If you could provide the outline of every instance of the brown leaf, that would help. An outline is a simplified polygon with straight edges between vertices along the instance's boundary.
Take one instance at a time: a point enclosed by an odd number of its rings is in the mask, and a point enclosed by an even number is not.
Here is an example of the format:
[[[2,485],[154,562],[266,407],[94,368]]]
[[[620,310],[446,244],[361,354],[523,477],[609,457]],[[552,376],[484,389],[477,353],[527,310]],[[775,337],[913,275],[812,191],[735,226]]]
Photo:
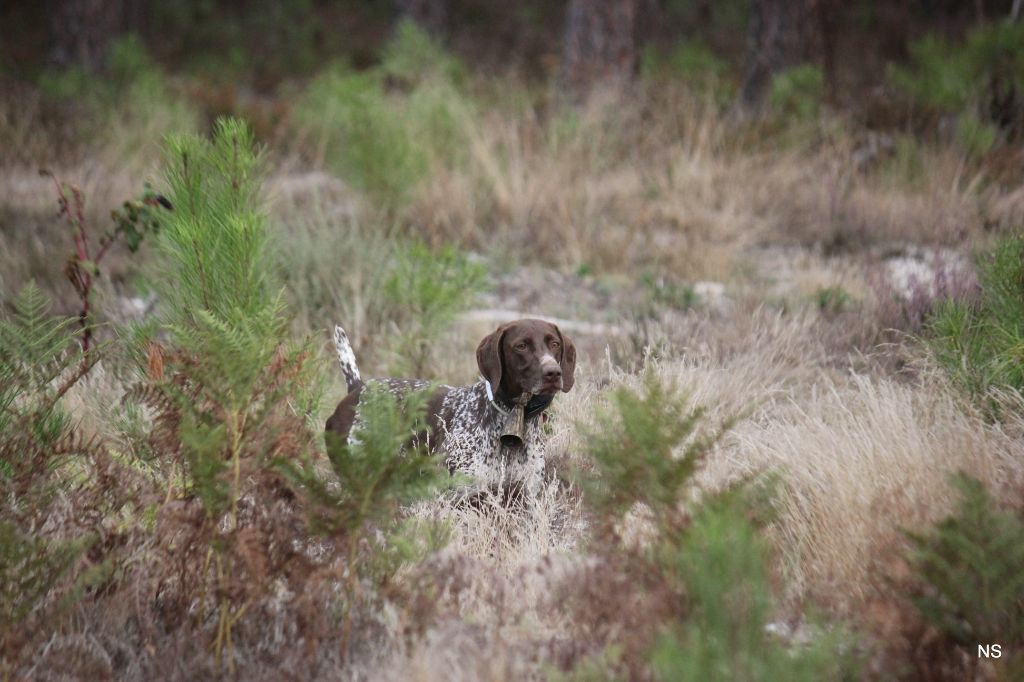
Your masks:
[[[164,351],[161,345],[154,341],[150,341],[147,348],[148,356],[148,374],[151,379],[156,382],[162,382],[164,379]]]

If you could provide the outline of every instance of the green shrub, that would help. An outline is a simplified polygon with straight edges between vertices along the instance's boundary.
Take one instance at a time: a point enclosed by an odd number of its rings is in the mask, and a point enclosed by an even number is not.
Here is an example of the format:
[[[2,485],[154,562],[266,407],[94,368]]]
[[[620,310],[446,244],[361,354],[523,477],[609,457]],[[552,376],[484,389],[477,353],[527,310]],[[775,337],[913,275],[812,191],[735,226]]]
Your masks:
[[[484,283],[485,269],[481,264],[472,262],[451,245],[434,251],[417,241],[399,247],[385,287],[385,296],[390,317],[399,330],[392,340],[391,352],[395,355],[394,367],[401,373],[412,376],[426,376],[435,346],[433,341],[451,325],[458,313],[464,310],[472,303]]]
[[[277,290],[270,278],[265,214],[260,193],[264,173],[263,152],[255,146],[251,130],[239,120],[222,119],[217,122],[212,141],[193,135],[171,137],[167,143],[164,167],[171,202],[176,210],[167,213],[157,242],[159,261],[154,279],[159,285],[166,308],[164,323],[174,331],[205,325],[204,317],[228,324],[246,325],[260,318],[281,318]],[[281,339],[281,329],[268,327],[266,336],[272,343]]]
[[[648,292],[648,296],[653,303],[683,310],[688,310],[697,306],[700,302],[700,297],[692,286],[680,284],[668,277],[659,277],[650,272],[644,272],[640,278],[640,282]]]
[[[756,501],[757,488],[744,485],[694,501],[693,476],[697,466],[718,439],[722,431],[702,429],[703,409],[690,407],[687,398],[648,371],[641,393],[621,388],[612,393],[612,409],[597,416],[603,427],[587,433],[587,447],[593,470],[578,474],[587,506],[593,511],[603,575],[621,572],[630,578],[612,585],[587,592],[587,607],[617,614],[617,623],[628,622],[629,637],[603,642],[597,653],[583,660],[577,679],[632,679],[651,676],[668,680],[740,679],[747,680],[803,680],[842,679],[853,674],[852,660],[841,652],[840,634],[818,634],[807,644],[799,647],[774,638],[765,628],[776,609],[767,567],[768,547],[751,518],[761,516],[763,501]],[[630,513],[640,508],[650,527],[640,550],[623,540],[622,530]],[[631,613],[652,593],[657,601],[646,603],[651,612]],[[601,608],[593,606],[594,599],[610,602]]]
[[[315,367],[306,344],[291,342],[278,284],[272,279],[261,190],[264,162],[248,127],[242,121],[218,120],[212,141],[195,136],[176,136],[167,142],[165,174],[174,211],[167,214],[157,240],[157,259],[151,279],[161,299],[157,320],[171,349],[161,353],[160,370],[154,378],[152,350],[145,359],[150,388],[163,398],[154,401],[176,412],[177,434],[186,466],[186,489],[201,498],[211,523],[220,523],[222,515],[230,514],[229,529],[234,527],[244,468],[264,470],[283,447],[264,431],[304,417],[302,411],[316,404]],[[296,454],[312,448],[318,434],[305,425],[291,433],[287,449]],[[155,342],[146,337],[147,349]]]
[[[76,102],[84,108],[78,126],[85,139],[96,140],[128,159],[143,150],[155,151],[165,135],[193,131],[198,127],[198,115],[182,98],[175,95],[159,66],[152,60],[137,37],[130,34],[114,41],[109,54],[107,72],[99,75],[90,74],[76,67],[42,73],[39,83],[42,91],[52,97]]]
[[[11,301],[12,313],[0,319],[0,511],[0,656],[0,672],[39,626],[43,626],[57,607],[69,605],[68,598],[86,576],[71,570],[84,551],[97,542],[97,534],[80,527],[78,537],[61,537],[55,529],[68,522],[68,506],[82,500],[78,490],[87,485],[76,483],[68,469],[77,468],[79,474],[93,473],[91,462],[102,457],[102,451],[78,431],[62,405],[63,396],[86,375],[97,358],[97,350],[83,355],[77,343],[76,318],[51,317],[48,301],[32,282]]]
[[[977,398],[983,398],[991,387],[1008,386],[1017,390],[1024,390],[1024,366],[1021,362],[1021,348],[1024,343],[1024,238],[1016,235],[1001,240],[991,252],[979,259],[978,265],[981,294],[978,301],[945,301],[938,306],[928,327],[929,344],[936,358],[962,386]]]
[[[821,288],[816,292],[814,297],[818,310],[828,315],[834,315],[839,313],[850,306],[852,300],[850,294],[840,286],[832,286]]]
[[[980,25],[972,29],[962,43],[954,43],[936,36],[926,36],[911,43],[909,65],[889,67],[889,80],[898,92],[903,94],[912,102],[924,108],[960,116],[957,133],[958,140],[969,154],[977,155],[985,152],[996,142],[999,124],[1019,133],[1024,124],[1024,110],[1021,105],[1024,94],[1024,24],[1005,21]]]
[[[4,440],[0,469],[10,474],[21,469],[20,458],[30,456],[41,448],[50,448],[67,430],[70,425],[53,386],[63,374],[87,358],[75,352],[74,344],[78,334],[74,327],[77,320],[73,318],[51,319],[49,302],[34,283],[28,283],[11,303],[13,311],[9,318],[0,321],[0,432]],[[10,438],[30,441],[16,446]]]
[[[787,117],[800,121],[807,121],[817,118],[824,91],[824,77],[820,66],[805,64],[781,72],[773,78],[769,95],[769,102],[776,115]]]
[[[913,545],[910,555],[911,566],[925,584],[924,592],[914,597],[913,602],[923,616],[957,644],[967,649],[967,655],[974,658],[977,644],[1001,644],[1006,658],[997,664],[1021,671],[1024,667],[1024,656],[1020,654],[1024,641],[1024,521],[1016,514],[999,509],[980,482],[961,474],[952,480],[962,498],[955,512],[926,533],[909,535]]]
[[[967,53],[937,36],[929,35],[913,41],[909,46],[909,64],[905,66],[891,65],[889,69],[889,80],[898,91],[907,94],[912,100],[928,106],[949,110],[958,110],[968,102],[974,85],[972,81],[972,66]]]
[[[359,217],[328,209],[326,202],[316,201],[310,206],[286,206],[281,213],[288,218],[279,220],[271,235],[275,265],[286,288],[286,299],[295,330],[302,334],[311,333],[333,323],[342,324],[359,355],[360,366],[369,371],[379,371],[373,340],[384,337],[390,314],[386,288],[398,243],[395,237],[377,224],[364,222]]]
[[[351,32],[322,31],[316,8],[311,0],[291,0],[261,4],[257,11],[245,5],[205,0],[185,0],[178,2],[155,2],[150,10],[152,26],[160,26],[160,35],[151,38],[161,55],[170,63],[178,64],[217,82],[237,82],[245,78],[261,84],[275,81],[287,75],[308,73],[316,67],[319,54],[329,45],[352,39]]]
[[[701,42],[691,41],[681,41],[666,52],[650,45],[644,49],[641,56],[641,73],[644,78],[662,78],[680,81],[698,93],[712,96],[717,103],[725,104],[735,96],[735,89],[730,81],[730,65]]]
[[[690,408],[688,398],[660,381],[649,371],[640,394],[623,387],[616,389],[611,396],[612,409],[599,415],[596,421],[603,427],[587,431],[587,451],[594,466],[594,472],[579,479],[588,503],[602,518],[618,520],[638,503],[648,506],[656,517],[668,523],[675,517],[679,503],[697,465],[717,438],[717,434],[692,437],[705,411],[700,408]],[[682,453],[674,452],[683,445]]]
[[[955,112],[969,105],[979,103],[992,96],[1011,90],[1018,93],[1024,91],[1024,25],[1018,23],[999,22],[977,26],[970,31],[962,44],[955,44],[931,34],[912,42],[909,47],[910,62],[906,67],[890,66],[890,80],[899,90],[908,94],[915,101],[928,106]]]
[[[671,625],[664,631],[652,653],[652,662],[658,679],[676,681],[687,680],[698,681],[715,679],[771,682],[775,680],[806,681],[856,679],[852,658],[842,653],[841,632],[819,633],[808,645],[788,645],[767,632],[766,628],[776,609],[767,567],[768,547],[749,520],[748,506],[740,495],[726,494],[707,503],[696,513],[671,565],[686,586],[687,616],[684,622]]]
[[[385,50],[384,62],[376,68],[358,74],[343,66],[334,66],[313,81],[296,111],[298,123],[312,132],[331,166],[378,202],[387,206],[399,205],[408,199],[415,187],[438,164],[456,164],[465,156],[467,122],[471,114],[471,106],[457,84],[460,68],[419,28],[404,21]]]
[[[956,141],[966,154],[972,158],[979,158],[983,156],[996,146],[999,139],[999,129],[992,123],[982,120],[976,113],[969,111],[959,117],[957,122]]]
[[[253,620],[266,613],[281,586],[308,599],[343,624],[340,651],[347,656],[353,624],[363,606],[373,604],[379,581],[388,580],[406,559],[418,557],[443,540],[442,534],[420,528],[412,530],[398,522],[400,506],[431,494],[449,475],[416,448],[406,447],[411,435],[422,430],[424,396],[410,396],[401,406],[388,394],[367,390],[361,403],[361,425],[356,443],[329,442],[322,457],[322,423],[319,418],[323,370],[310,340],[292,341],[270,257],[261,189],[264,164],[248,127],[236,120],[220,120],[211,140],[190,136],[172,138],[167,145],[165,175],[175,211],[166,216],[157,239],[158,257],[153,278],[161,299],[157,329],[141,328],[141,383],[129,394],[152,413],[151,456],[178,466],[179,475],[165,482],[167,503],[155,513],[158,560],[182,569],[178,590],[166,598],[185,605],[198,633],[210,633],[214,661],[234,672],[236,645],[258,646],[235,632],[262,632]],[[307,612],[292,603],[287,627],[296,627]],[[337,629],[323,626],[315,636],[337,643]],[[324,572],[338,576],[342,590],[325,587]],[[314,551],[295,549],[302,544],[318,544]],[[189,520],[183,527],[174,524],[182,515]]]
[[[232,630],[252,601],[264,598],[276,573],[266,567],[286,568],[290,558],[275,555],[275,527],[244,516],[244,505],[269,507],[293,496],[273,483],[280,459],[294,459],[311,467],[320,432],[308,417],[319,404],[319,374],[308,343],[291,342],[277,284],[271,279],[261,190],[263,159],[247,126],[238,120],[219,120],[211,141],[195,136],[176,136],[167,142],[164,172],[174,210],[166,215],[157,240],[157,257],[152,278],[161,301],[157,323],[163,339],[142,329],[142,381],[132,395],[155,414],[152,438],[158,456],[180,465],[180,478],[168,483],[168,499],[174,494],[196,504],[197,518],[186,538],[167,547],[166,561],[187,563],[193,572],[180,598],[197,603],[197,623],[202,627],[208,613],[215,614],[214,658],[234,666]],[[278,506],[274,514],[287,519],[288,506]]]
[[[467,77],[466,68],[460,61],[446,51],[440,43],[413,21],[404,18],[395,27],[394,34],[382,50],[382,57],[379,68],[387,77],[398,80],[406,84],[416,84],[432,79],[440,79],[460,86]]]
[[[425,390],[405,396],[399,401],[386,388],[370,386],[360,395],[360,427],[351,443],[327,433],[327,453],[331,469],[339,485],[331,485],[319,472],[296,466],[293,461],[281,460],[279,464],[307,492],[317,529],[329,535],[356,536],[369,525],[385,524],[396,519],[401,507],[433,496],[448,485],[451,478],[436,456],[428,456],[425,442],[410,442],[411,436],[426,431],[426,405],[431,391]]]
[[[296,317],[296,328],[306,333],[322,329],[326,323],[343,324],[360,358],[360,366],[369,372],[427,377],[434,376],[436,340],[449,329],[456,316],[473,303],[485,280],[485,269],[451,246],[433,250],[418,242],[407,241],[376,226],[365,225],[353,216],[329,215],[317,208],[305,212],[309,218],[290,225],[274,241],[277,268],[285,284],[290,308]],[[374,342],[387,337],[388,345]]]

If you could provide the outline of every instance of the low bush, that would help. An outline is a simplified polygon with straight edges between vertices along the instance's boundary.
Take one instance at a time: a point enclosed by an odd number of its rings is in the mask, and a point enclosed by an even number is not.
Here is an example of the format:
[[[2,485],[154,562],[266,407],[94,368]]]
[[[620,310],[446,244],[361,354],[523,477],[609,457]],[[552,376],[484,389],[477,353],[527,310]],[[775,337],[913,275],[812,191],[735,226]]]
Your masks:
[[[927,328],[930,346],[936,358],[969,393],[979,399],[984,399],[990,388],[1002,386],[1024,391],[1024,366],[1020,362],[1020,350],[1024,337],[1024,237],[1014,235],[1001,240],[992,251],[982,256],[978,262],[980,293],[977,301],[948,300],[940,304]]]
[[[588,447],[593,469],[578,475],[595,524],[595,549],[600,558],[578,586],[577,602],[567,602],[588,613],[582,622],[602,624],[576,635],[593,648],[575,671],[579,678],[630,679],[650,677],[669,680],[690,679],[800,680],[843,679],[853,675],[852,660],[842,653],[840,634],[819,632],[803,647],[774,638],[766,629],[775,610],[767,563],[767,545],[757,529],[757,518],[763,518],[763,502],[756,502],[757,486],[741,486],[699,499],[693,485],[694,471],[722,434],[703,425],[703,409],[690,407],[687,398],[649,374],[640,393],[621,388],[612,393],[612,410],[598,416],[603,428],[589,431]]]
[[[101,446],[78,430],[63,405],[64,395],[90,371],[98,356],[96,348],[86,355],[79,350],[74,318],[51,318],[48,301],[34,284],[27,284],[12,302],[12,313],[0,320],[0,506],[0,672],[6,676],[27,645],[74,603],[77,593],[100,576],[108,568],[100,562],[89,572],[82,565],[83,554],[110,533],[101,533],[103,515],[82,513],[76,506],[87,503],[90,508],[103,502],[93,481],[108,463]]]
[[[407,21],[400,24],[384,53],[384,59],[378,67],[357,73],[344,66],[335,66],[314,80],[296,110],[297,123],[310,132],[328,165],[384,206],[400,205],[407,201],[417,184],[425,179],[435,164],[453,164],[463,158],[472,107],[459,85],[460,66],[418,27]]]
[[[824,88],[824,78],[821,67],[805,64],[784,71],[773,78],[769,95],[769,102],[774,113],[781,117],[800,122],[815,120],[819,114]]]
[[[485,268],[480,264],[469,260],[452,246],[433,251],[419,243],[414,242],[400,247],[386,283],[385,294],[390,318],[399,332],[392,337],[390,352],[395,356],[392,364],[399,372],[409,376],[425,376],[434,358],[432,354],[436,349],[434,341],[449,328],[458,313],[469,307],[484,284]]]
[[[345,328],[357,352],[361,369],[373,375],[388,374],[430,378],[436,375],[439,357],[437,340],[449,331],[458,314],[473,304],[485,284],[485,268],[451,245],[433,250],[421,242],[407,239],[379,228],[366,226],[356,216],[330,215],[318,205],[307,220],[284,228],[287,232],[273,237],[275,263],[286,288],[285,297],[294,316],[294,327],[302,333],[321,332],[326,325],[339,324]]]
[[[731,80],[730,67],[728,63],[704,44],[693,41],[683,41],[666,51],[650,46],[646,47],[641,56],[641,73],[645,79],[670,79],[679,81],[699,94],[709,96],[718,104],[725,105],[735,97],[735,85]]]
[[[59,71],[44,72],[40,78],[40,88],[48,96],[75,106],[76,130],[83,140],[114,152],[117,157],[124,159],[147,158],[155,155],[164,137],[169,134],[194,131],[198,128],[199,118],[195,110],[182,98],[174,93],[165,75],[148,54],[138,37],[129,35],[114,41],[110,51],[107,73],[97,76],[74,67]]]
[[[857,680],[854,658],[843,647],[843,633],[812,628],[811,641],[801,644],[781,640],[767,631],[776,607],[767,562],[769,555],[767,543],[750,520],[749,505],[741,496],[725,494],[705,504],[694,516],[684,539],[669,564],[686,585],[687,617],[681,622],[668,626],[660,637],[651,655],[657,678],[665,681],[722,679],[743,680]]]
[[[1024,130],[1024,25],[1018,22],[1005,21],[979,25],[972,29],[962,43],[954,43],[934,35],[925,36],[909,45],[910,58],[908,66],[890,66],[889,81],[896,90],[923,109],[961,116],[957,131],[957,139],[968,153],[982,154],[995,144],[1003,130],[1019,136]]]
[[[997,679],[1017,679],[1024,670],[1024,656],[1020,653],[1024,645],[1024,522],[1018,514],[999,508],[979,481],[960,474],[953,481],[961,496],[959,507],[949,516],[927,532],[910,535],[912,545],[910,560],[915,573],[923,583],[923,590],[911,599],[921,614],[951,642],[945,654],[954,659],[953,651],[959,647],[966,661],[977,661],[977,645],[1000,644],[1003,656],[990,662],[1004,673]]]
[[[99,349],[79,352],[71,320],[51,320],[39,291],[29,287],[16,302],[14,318],[0,322],[0,481],[5,508],[0,530],[0,572],[3,578],[0,673],[16,679],[75,669],[98,678],[257,677],[269,666],[308,678],[334,674],[364,652],[374,634],[395,574],[445,542],[443,528],[402,521],[402,506],[429,497],[451,480],[446,471],[407,440],[422,428],[424,396],[412,396],[400,404],[387,393],[366,392],[358,442],[321,444],[320,378],[326,374],[309,340],[293,340],[269,258],[261,193],[262,157],[247,126],[236,120],[218,121],[212,140],[185,135],[169,140],[163,172],[175,210],[161,215],[151,279],[161,298],[154,319],[137,326],[120,347],[135,364],[112,356],[111,368],[118,376],[131,375],[122,396],[126,423],[110,425],[118,436],[110,442],[88,436],[62,411],[62,396],[92,368]]]

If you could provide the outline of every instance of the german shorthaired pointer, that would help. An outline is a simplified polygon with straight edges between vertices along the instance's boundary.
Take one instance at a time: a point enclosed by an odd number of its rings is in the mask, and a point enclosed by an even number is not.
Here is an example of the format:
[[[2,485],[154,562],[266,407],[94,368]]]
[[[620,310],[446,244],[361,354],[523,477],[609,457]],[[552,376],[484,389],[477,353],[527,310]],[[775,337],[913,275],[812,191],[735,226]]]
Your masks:
[[[558,391],[568,392],[573,387],[576,356],[575,345],[554,324],[534,319],[524,319],[502,325],[480,342],[475,354],[482,380],[464,387],[436,386],[427,405],[429,451],[442,453],[449,471],[469,474],[477,479],[484,490],[521,490],[530,500],[541,490],[545,462],[544,413]],[[352,347],[343,329],[336,326],[334,338],[339,361],[350,391],[326,422],[326,431],[347,439],[357,418],[357,407],[363,386]],[[370,382],[381,384],[397,395],[428,387],[430,382],[404,379],[377,379]]]

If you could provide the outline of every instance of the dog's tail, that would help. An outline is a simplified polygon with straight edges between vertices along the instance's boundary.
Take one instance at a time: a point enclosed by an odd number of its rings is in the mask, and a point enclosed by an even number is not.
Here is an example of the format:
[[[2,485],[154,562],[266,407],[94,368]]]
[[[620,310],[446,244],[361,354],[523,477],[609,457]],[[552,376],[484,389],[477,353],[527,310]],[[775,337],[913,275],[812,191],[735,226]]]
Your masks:
[[[337,355],[342,372],[345,377],[349,392],[362,383],[353,348],[347,334],[341,326],[336,325],[334,329],[334,341]]]

